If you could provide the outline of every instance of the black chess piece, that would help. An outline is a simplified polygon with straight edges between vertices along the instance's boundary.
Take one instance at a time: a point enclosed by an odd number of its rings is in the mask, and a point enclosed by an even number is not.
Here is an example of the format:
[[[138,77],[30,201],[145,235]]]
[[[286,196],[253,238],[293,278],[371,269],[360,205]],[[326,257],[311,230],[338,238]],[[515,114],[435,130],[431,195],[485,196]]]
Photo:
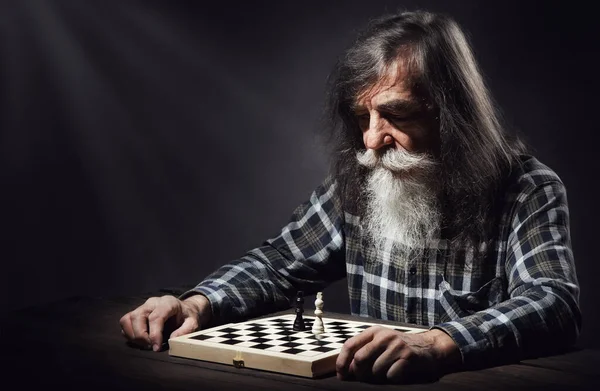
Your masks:
[[[298,291],[296,296],[295,307],[296,317],[293,326],[293,331],[305,331],[305,326],[302,314],[304,311],[304,300],[303,291]]]

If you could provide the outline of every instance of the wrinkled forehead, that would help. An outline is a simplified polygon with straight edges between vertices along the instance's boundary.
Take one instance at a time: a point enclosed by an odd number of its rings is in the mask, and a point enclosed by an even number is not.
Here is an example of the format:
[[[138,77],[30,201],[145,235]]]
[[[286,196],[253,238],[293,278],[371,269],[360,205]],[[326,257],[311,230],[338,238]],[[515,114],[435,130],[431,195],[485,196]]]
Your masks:
[[[355,107],[368,107],[383,103],[386,101],[397,99],[406,100],[413,100],[413,95],[411,89],[411,84],[408,70],[403,61],[396,61],[381,70],[381,75],[372,84],[358,93],[354,101]]]

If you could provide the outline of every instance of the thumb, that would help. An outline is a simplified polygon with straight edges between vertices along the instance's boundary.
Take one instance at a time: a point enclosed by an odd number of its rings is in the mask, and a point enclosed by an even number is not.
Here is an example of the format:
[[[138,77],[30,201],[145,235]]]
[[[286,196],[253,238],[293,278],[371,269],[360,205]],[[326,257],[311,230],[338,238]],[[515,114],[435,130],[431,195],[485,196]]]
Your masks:
[[[188,334],[195,331],[198,327],[198,322],[192,317],[187,317],[184,321],[180,327],[171,333],[170,338],[174,338],[183,335]]]

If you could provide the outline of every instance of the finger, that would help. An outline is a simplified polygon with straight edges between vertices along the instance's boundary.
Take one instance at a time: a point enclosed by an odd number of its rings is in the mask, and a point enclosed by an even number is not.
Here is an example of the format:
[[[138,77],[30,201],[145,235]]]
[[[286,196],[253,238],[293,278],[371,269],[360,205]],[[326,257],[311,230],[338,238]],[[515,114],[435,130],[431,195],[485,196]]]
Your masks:
[[[190,333],[194,331],[198,328],[198,324],[197,320],[192,317],[187,317],[184,321],[180,327],[171,333],[170,338],[173,338]]]
[[[151,309],[146,306],[142,306],[137,309],[131,313],[131,320],[133,336],[133,341],[141,345],[150,345],[150,340],[148,330],[147,318],[149,313],[151,312]]]
[[[386,351],[387,347],[385,341],[374,337],[373,340],[356,351],[350,365],[349,370],[356,378],[356,379],[364,381],[373,378],[373,365],[377,358]]]
[[[166,321],[172,316],[177,314],[179,307],[177,301],[166,299],[160,301],[154,309],[148,316],[149,336],[150,343],[154,351],[159,351],[163,341],[163,332]]]
[[[354,357],[355,352],[366,344],[371,341],[375,332],[374,327],[372,327],[350,338],[344,343],[336,361],[336,371],[338,375],[338,378],[343,379],[348,377],[349,373],[349,367]]]
[[[392,383],[406,383],[410,381],[411,375],[411,371],[410,369],[411,365],[410,361],[403,358],[400,358],[393,363],[388,370],[386,374],[387,380]]]
[[[372,366],[372,374],[374,379],[380,380],[384,380],[387,378],[387,374],[392,365],[399,359],[402,357],[402,353],[406,346],[402,341],[398,342],[394,342],[388,346],[388,347],[382,354],[377,357]]]
[[[127,314],[123,316],[120,320],[120,323],[122,335],[129,340],[130,340],[134,339],[134,335],[133,328],[131,320],[131,313],[127,313]]]

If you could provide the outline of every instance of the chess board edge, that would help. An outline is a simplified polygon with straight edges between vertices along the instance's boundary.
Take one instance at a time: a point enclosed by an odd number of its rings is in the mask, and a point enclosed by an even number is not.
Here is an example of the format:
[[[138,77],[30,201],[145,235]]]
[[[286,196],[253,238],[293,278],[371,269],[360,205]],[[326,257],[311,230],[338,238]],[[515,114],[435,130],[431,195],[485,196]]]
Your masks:
[[[250,347],[213,343],[195,339],[193,337],[227,328],[236,327],[253,322],[267,322],[273,320],[284,319],[292,323],[296,316],[284,314],[271,317],[253,319],[242,322],[226,324],[169,339],[169,356],[212,362],[233,366],[239,368],[247,368],[312,378],[318,377],[335,372],[335,365],[340,348],[321,354],[317,357],[306,357],[274,351],[257,350]],[[381,324],[364,321],[332,318],[325,318],[326,335],[327,333],[327,322],[338,321],[368,325],[378,325],[392,328],[397,327],[408,330],[407,333],[416,333],[426,331],[425,329],[386,324]]]

